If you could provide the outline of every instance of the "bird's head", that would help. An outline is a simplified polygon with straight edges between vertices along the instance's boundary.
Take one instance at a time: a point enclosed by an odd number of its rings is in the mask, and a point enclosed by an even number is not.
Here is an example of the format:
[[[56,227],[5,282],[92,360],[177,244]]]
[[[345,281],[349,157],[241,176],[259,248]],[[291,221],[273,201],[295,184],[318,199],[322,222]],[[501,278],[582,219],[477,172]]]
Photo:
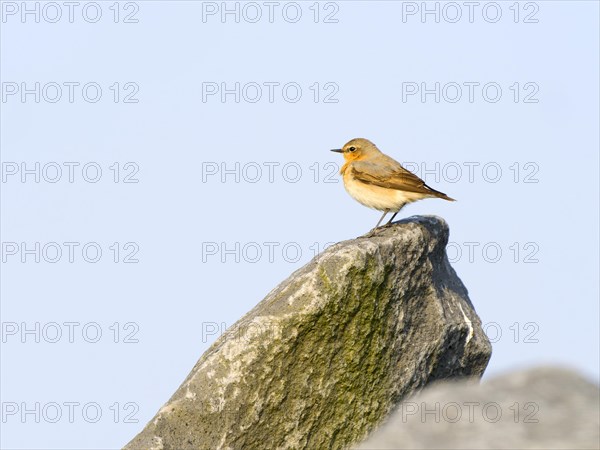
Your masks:
[[[349,141],[340,149],[333,149],[331,151],[343,154],[345,161],[349,162],[352,161],[356,161],[367,160],[381,153],[377,147],[369,140],[362,138],[356,138]]]

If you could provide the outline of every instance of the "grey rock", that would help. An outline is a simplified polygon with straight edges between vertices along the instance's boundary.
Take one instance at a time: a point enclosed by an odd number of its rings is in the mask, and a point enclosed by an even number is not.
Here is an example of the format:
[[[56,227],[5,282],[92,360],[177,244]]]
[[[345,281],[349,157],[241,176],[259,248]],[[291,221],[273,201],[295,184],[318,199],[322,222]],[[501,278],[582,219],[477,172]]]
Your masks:
[[[449,232],[445,221],[435,217],[413,217],[360,237],[332,246],[293,274],[218,339],[201,357],[181,386],[126,449],[261,449],[343,449],[361,440],[391,412],[403,398],[433,381],[450,377],[481,376],[491,355],[491,347],[462,283],[450,265],[445,252]]]
[[[600,449],[600,391],[597,386],[574,372],[563,368],[540,367],[503,375],[477,385],[473,382],[441,382],[426,388],[419,394],[403,402],[387,422],[362,444],[356,447],[361,450],[410,449]]]

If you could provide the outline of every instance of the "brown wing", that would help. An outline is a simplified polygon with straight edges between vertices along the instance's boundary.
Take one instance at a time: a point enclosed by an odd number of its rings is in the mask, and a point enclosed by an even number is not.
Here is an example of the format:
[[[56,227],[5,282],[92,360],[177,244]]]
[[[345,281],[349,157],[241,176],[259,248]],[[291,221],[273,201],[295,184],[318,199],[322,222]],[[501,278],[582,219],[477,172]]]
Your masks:
[[[449,200],[453,200],[445,194],[434,189],[425,184],[419,177],[404,168],[398,163],[392,160],[383,164],[379,164],[363,161],[358,161],[351,164],[351,173],[353,177],[362,182],[386,188],[431,195]]]

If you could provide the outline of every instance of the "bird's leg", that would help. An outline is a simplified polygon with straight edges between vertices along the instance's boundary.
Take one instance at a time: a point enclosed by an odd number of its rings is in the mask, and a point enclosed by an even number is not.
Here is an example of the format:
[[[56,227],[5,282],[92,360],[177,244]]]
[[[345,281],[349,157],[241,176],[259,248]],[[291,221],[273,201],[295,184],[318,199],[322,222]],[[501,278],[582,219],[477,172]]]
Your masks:
[[[388,210],[384,210],[384,212],[382,216],[375,227],[374,228],[374,229],[378,228],[381,223],[386,215],[387,215],[389,211]]]
[[[399,211],[396,211],[392,216],[389,221],[388,221],[386,225],[389,225],[393,220],[395,218]]]

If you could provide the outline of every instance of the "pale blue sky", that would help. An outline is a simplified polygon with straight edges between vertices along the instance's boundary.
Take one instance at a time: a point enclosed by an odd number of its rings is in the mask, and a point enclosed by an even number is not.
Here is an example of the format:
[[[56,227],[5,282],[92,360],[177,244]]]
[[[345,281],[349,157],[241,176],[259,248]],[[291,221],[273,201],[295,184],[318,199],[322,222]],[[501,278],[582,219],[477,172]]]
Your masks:
[[[281,281],[328,243],[353,238],[369,230],[380,216],[348,197],[335,171],[339,156],[328,151],[355,137],[365,137],[425,178],[427,183],[459,200],[455,203],[431,200],[408,206],[398,217],[430,213],[446,218],[451,230],[449,253],[493,342],[494,352],[485,377],[515,368],[548,362],[569,365],[598,380],[598,106],[598,3],[593,1],[499,3],[502,15],[496,23],[494,6],[474,10],[472,23],[464,5],[460,21],[450,24],[457,12],[440,2],[440,22],[432,15],[409,14],[422,2],[372,2],[298,3],[302,16],[293,24],[298,7],[282,1],[269,22],[269,8],[259,1],[262,17],[252,24],[257,10],[240,4],[240,22],[228,14],[222,23],[216,2],[121,2],[116,24],[112,2],[100,3],[102,17],[94,24],[94,9],[75,10],[70,24],[66,6],[58,23],[49,23],[57,12],[40,4],[40,24],[4,3],[1,27],[1,143],[3,170],[1,201],[3,255],[1,291],[3,332],[2,355],[2,448],[119,448],[137,433],[171,395],[215,336],[213,328],[230,326]],[[439,83],[440,101],[407,93],[423,84],[429,90]],[[240,82],[240,101],[209,94],[217,87],[233,88]],[[21,182],[22,161],[32,169],[40,162],[40,184],[30,174]],[[20,251],[22,241],[30,249],[40,242],[40,264]],[[34,88],[40,82],[40,103],[30,94],[21,102],[21,88]],[[93,260],[97,246],[103,253],[98,263],[85,262],[80,249],[88,242],[86,256]],[[85,94],[90,99],[99,85],[103,94],[95,104],[85,100],[80,88],[88,83]],[[21,337],[22,324],[33,330],[38,321],[41,342],[35,343],[35,332]],[[40,424],[33,413],[21,418],[21,407],[33,408],[40,403]],[[75,242],[73,264],[63,242]],[[68,402],[75,402],[73,423],[68,422]],[[58,242],[63,256],[54,264],[56,248],[48,242]],[[62,417],[54,424],[54,402],[60,405]],[[56,165],[64,172],[55,184],[45,180],[56,178]],[[69,183],[67,162],[73,167],[74,183]],[[64,96],[54,104],[56,84]],[[93,180],[97,166],[103,171],[98,183]],[[221,179],[223,164],[233,172]],[[103,416],[92,424],[98,406]],[[66,83],[73,82],[73,103]],[[492,103],[498,86],[503,95]],[[458,85],[463,96],[454,103]],[[128,412],[137,423],[126,422]]]

